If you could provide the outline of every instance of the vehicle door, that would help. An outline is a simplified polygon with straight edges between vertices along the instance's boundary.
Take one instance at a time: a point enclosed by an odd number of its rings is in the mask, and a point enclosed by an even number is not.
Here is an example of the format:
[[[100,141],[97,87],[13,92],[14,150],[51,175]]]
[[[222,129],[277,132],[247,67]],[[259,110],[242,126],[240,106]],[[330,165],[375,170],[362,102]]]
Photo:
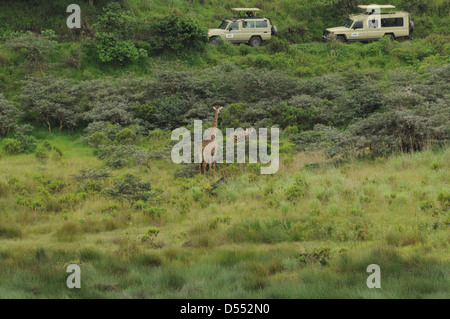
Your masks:
[[[238,42],[243,41],[239,39],[242,38],[241,31],[241,22],[239,21],[233,21],[235,22],[231,22],[229,26],[225,35],[226,40],[230,41],[231,42]]]
[[[367,19],[366,23],[368,27],[367,27],[365,39],[374,40],[382,38],[384,35],[381,25],[382,20],[380,15],[370,15]]]
[[[242,41],[244,42],[248,42],[253,35],[257,33],[256,25],[256,21],[253,19],[250,19],[242,21],[242,33],[241,31],[242,37]]]
[[[352,27],[352,29],[348,36],[348,40],[353,41],[360,41],[365,39],[365,32],[366,26],[365,28],[366,21],[362,20],[358,21],[355,21]]]

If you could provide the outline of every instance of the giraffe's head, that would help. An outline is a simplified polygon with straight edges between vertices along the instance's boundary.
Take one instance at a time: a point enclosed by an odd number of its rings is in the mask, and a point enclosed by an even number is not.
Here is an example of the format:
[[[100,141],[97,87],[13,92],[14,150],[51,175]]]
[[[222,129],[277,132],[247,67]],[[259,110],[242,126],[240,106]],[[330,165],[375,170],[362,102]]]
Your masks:
[[[213,107],[213,108],[218,114],[221,110],[222,108],[223,110],[223,107],[217,106]]]

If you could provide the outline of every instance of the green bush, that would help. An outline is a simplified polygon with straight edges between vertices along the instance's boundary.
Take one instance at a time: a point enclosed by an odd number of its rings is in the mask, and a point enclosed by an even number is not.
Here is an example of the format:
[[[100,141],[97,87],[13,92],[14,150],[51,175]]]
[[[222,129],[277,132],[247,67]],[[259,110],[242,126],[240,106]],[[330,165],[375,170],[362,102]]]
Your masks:
[[[98,21],[94,26],[96,30],[103,32],[113,33],[119,35],[124,38],[133,38],[134,34],[132,33],[135,31],[138,22],[137,19],[131,11],[123,10],[119,2],[113,1],[109,2],[103,7],[102,12],[98,17]]]
[[[137,136],[135,132],[129,128],[125,128],[116,134],[116,141],[120,144],[128,144],[128,145],[132,144],[136,144]]]
[[[294,184],[287,189],[286,194],[286,198],[290,201],[294,201],[301,197],[302,197],[306,194],[306,190],[302,186],[295,184]]]
[[[149,41],[151,47],[162,52],[174,52],[186,50],[194,50],[198,51],[204,49],[208,41],[207,31],[199,26],[196,22],[189,18],[180,19],[179,17],[172,15],[173,16],[166,17],[152,24],[150,28],[151,32],[151,37]]]
[[[29,154],[27,153],[32,153],[36,150],[37,146],[37,139],[32,136],[25,135],[21,134],[16,134],[14,138],[8,138],[4,140],[3,146],[3,150],[8,154],[12,155],[16,155],[24,153]]]
[[[272,37],[268,42],[267,46],[269,51],[273,54],[283,52],[288,53],[290,50],[290,46],[289,42],[283,39],[281,39],[277,37]]]
[[[141,59],[149,57],[147,51],[139,46],[133,39],[135,38],[135,33],[138,23],[137,18],[129,11],[125,11],[118,2],[109,2],[103,9],[103,11],[94,27],[97,32],[94,36],[94,40],[92,44],[88,46],[89,49],[101,63],[107,63],[117,64],[121,65],[136,62]]]
[[[16,139],[14,139],[8,138],[4,140],[3,146],[3,150],[8,154],[13,155],[17,155],[22,153],[23,152],[20,141],[19,141]]]
[[[113,186],[110,188],[106,189],[106,193],[113,198],[119,200],[119,201],[126,200],[132,205],[137,201],[141,200],[145,202],[156,195],[151,191],[151,186],[149,182],[141,181],[141,179],[131,174],[127,174],[115,180]]]
[[[108,33],[100,32],[94,36],[95,41],[93,49],[95,51],[97,59],[101,62],[106,63],[111,63],[124,64],[136,62],[140,59],[149,57],[148,56],[147,52],[143,49],[137,47],[133,41],[129,40],[125,41],[120,39],[116,36],[112,34]]]
[[[17,121],[20,117],[21,113],[17,107],[11,102],[4,98],[3,94],[0,94],[0,136],[8,136],[11,131],[17,128]]]
[[[49,158],[49,151],[45,146],[41,145],[39,146],[38,146],[35,153],[35,157],[39,160],[44,161]]]

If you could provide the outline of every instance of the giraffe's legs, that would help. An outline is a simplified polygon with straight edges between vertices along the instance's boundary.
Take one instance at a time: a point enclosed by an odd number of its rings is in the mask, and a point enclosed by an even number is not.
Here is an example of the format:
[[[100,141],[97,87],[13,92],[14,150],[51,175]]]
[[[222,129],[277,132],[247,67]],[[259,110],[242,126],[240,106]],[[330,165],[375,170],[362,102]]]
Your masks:
[[[203,156],[202,151],[199,155],[199,170],[201,176],[202,174],[202,167],[204,159]]]

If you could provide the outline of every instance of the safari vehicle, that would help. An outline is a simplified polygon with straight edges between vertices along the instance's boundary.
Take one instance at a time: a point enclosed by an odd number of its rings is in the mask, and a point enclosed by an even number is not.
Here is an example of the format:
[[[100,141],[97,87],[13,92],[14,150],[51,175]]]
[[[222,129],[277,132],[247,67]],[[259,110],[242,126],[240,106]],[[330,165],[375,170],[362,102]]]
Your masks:
[[[256,16],[255,13],[261,10],[257,8],[233,8],[232,10],[240,16],[224,19],[218,29],[210,29],[208,33],[210,43],[216,45],[218,44],[220,38],[231,43],[246,43],[253,47],[258,47],[273,36],[277,36],[278,34],[276,27],[272,23],[270,18]]]
[[[323,37],[328,40],[335,40],[343,43],[356,41],[367,42],[378,40],[388,35],[392,41],[403,38],[410,38],[414,30],[414,24],[411,20],[411,15],[407,12],[382,12],[386,9],[395,9],[395,6],[389,5],[360,5],[359,8],[366,10],[366,13],[357,15],[350,16],[341,27],[329,28],[323,32]]]

